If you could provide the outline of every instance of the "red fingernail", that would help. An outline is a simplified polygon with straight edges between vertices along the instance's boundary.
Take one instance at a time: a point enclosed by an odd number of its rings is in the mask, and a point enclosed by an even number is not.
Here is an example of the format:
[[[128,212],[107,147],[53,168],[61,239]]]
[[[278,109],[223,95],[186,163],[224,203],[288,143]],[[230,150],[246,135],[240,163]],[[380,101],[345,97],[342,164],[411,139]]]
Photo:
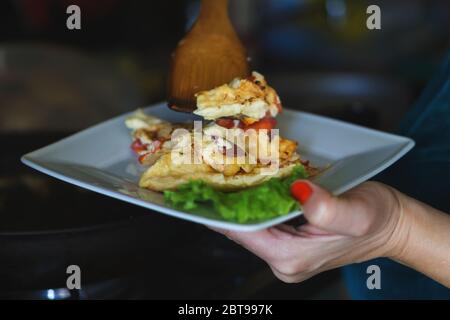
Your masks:
[[[308,183],[301,181],[297,181],[292,184],[290,189],[293,196],[302,204],[306,203],[306,202],[310,197],[312,195],[312,191],[313,191],[311,187]]]

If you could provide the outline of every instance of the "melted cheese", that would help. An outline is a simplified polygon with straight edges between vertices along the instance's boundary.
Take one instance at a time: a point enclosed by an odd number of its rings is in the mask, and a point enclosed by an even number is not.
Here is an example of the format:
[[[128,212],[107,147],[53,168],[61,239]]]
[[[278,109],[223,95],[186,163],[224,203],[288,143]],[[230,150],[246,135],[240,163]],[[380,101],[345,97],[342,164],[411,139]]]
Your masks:
[[[274,89],[269,86],[262,75],[254,71],[251,78],[247,79],[235,79],[228,83],[208,91],[199,92],[196,96],[197,100],[197,109],[193,112],[208,120],[214,120],[223,117],[246,117],[254,119],[262,119],[268,112],[273,118],[277,115],[280,104],[280,100]]]

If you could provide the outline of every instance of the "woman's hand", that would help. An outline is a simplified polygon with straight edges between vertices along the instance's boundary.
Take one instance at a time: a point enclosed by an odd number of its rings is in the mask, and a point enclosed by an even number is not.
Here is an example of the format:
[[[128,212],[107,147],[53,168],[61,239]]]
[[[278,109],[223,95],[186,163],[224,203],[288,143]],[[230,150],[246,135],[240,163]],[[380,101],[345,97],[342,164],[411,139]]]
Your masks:
[[[403,208],[402,197],[399,192],[383,184],[372,182],[367,182],[347,192],[339,197],[335,197],[325,190],[305,180],[294,182],[291,188],[292,193],[303,205],[303,211],[308,223],[297,228],[286,225],[282,225],[258,232],[245,233],[217,230],[254,253],[267,262],[277,277],[285,282],[299,282],[309,278],[320,272],[355,262],[360,262],[382,256],[396,258],[401,255],[407,240],[410,227]]]

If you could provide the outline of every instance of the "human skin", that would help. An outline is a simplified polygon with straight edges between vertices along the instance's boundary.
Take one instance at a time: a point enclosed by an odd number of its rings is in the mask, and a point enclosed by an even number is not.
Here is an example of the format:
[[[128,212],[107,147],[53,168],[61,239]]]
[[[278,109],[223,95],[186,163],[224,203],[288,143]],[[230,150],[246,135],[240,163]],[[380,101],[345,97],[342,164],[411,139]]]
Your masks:
[[[326,190],[306,180],[301,180],[294,183],[291,189],[295,197],[303,202],[304,215],[308,223],[296,228],[288,225],[281,225],[257,232],[239,232],[215,229],[249,250],[267,262],[276,276],[281,280],[289,283],[300,282],[321,272],[349,264],[365,261],[379,257],[387,257],[416,270],[450,288],[450,216],[425,204],[413,199],[386,185],[375,182],[366,182],[338,197],[333,196]]]

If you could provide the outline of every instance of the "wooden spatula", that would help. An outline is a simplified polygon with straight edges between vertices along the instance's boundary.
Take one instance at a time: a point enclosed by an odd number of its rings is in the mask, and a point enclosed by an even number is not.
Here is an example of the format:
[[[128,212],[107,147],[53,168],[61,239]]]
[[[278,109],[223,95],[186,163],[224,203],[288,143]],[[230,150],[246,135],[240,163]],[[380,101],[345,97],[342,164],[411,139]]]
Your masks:
[[[168,102],[169,107],[177,111],[191,112],[196,108],[195,93],[204,90],[208,90],[228,82],[237,77],[245,77],[249,75],[249,67],[246,52],[237,35],[228,17],[228,0],[202,0],[199,17],[185,38],[181,40],[173,53],[168,88],[169,93]]]

